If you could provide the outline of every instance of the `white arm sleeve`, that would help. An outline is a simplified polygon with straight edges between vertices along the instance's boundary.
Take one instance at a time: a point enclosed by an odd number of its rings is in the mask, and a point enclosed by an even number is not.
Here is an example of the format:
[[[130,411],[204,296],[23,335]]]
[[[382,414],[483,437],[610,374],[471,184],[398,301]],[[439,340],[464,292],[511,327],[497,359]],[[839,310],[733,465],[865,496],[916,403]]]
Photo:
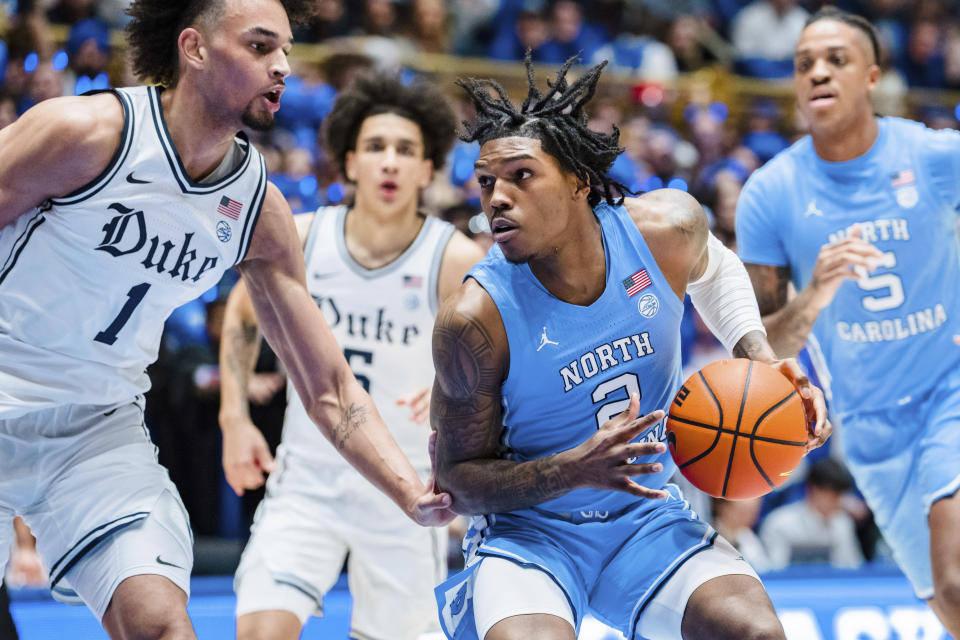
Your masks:
[[[688,284],[687,291],[695,307],[710,330],[730,353],[740,339],[749,332],[757,330],[766,333],[762,322],[751,281],[741,260],[711,233],[707,242],[708,263],[704,273],[699,279]]]

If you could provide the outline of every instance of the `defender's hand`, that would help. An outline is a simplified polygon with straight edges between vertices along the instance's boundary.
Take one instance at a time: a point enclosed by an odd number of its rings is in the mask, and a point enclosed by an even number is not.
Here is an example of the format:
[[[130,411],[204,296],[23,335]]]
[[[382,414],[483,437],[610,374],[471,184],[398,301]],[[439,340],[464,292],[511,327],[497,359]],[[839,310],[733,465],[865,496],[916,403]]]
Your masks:
[[[410,409],[410,418],[414,423],[421,424],[426,424],[429,417],[431,394],[432,387],[428,386],[409,393],[397,398],[396,403],[397,406],[408,406]]]
[[[223,429],[222,462],[227,482],[238,496],[242,496],[245,489],[256,489],[264,484],[264,475],[274,471],[274,461],[267,444],[261,433],[250,420],[239,420],[228,428]]]
[[[661,463],[630,464],[627,459],[658,454],[666,452],[666,445],[660,442],[644,443],[630,442],[644,431],[664,418],[664,411],[658,410],[638,418],[639,398],[638,394],[631,394],[629,406],[625,411],[606,422],[593,436],[573,450],[576,462],[574,468],[580,479],[579,485],[593,488],[623,491],[642,498],[659,499],[668,497],[666,492],[645,487],[632,480],[631,476],[656,473],[662,470]]]
[[[808,438],[805,450],[809,452],[825,443],[832,433],[832,426],[827,417],[827,410],[822,390],[811,383],[794,357],[769,363],[776,368],[792,382],[796,388],[802,401],[805,415],[807,419]]]

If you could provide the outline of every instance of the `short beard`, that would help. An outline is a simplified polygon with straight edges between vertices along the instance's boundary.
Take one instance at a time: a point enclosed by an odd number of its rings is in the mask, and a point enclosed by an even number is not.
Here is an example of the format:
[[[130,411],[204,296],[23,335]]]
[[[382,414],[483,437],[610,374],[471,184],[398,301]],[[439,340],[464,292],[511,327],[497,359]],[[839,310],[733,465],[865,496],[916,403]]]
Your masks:
[[[255,115],[250,104],[242,114],[241,119],[244,125],[255,131],[262,132],[268,131],[274,127],[274,116],[268,112],[261,116]]]

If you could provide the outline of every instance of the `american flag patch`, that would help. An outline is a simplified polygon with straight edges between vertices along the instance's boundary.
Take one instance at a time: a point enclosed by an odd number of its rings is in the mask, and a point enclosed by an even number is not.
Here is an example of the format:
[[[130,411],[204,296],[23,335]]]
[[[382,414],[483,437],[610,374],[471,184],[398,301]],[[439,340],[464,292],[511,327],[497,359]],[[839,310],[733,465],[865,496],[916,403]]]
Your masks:
[[[646,269],[641,269],[629,277],[623,280],[623,285],[629,297],[631,297],[651,285],[652,283]]]
[[[218,213],[227,217],[233,220],[238,220],[243,207],[242,203],[234,200],[226,196],[223,196],[217,208]]]
[[[915,175],[912,169],[907,169],[891,174],[891,187],[896,188],[912,184],[915,182]]]
[[[403,275],[403,286],[406,288],[419,288],[423,285],[423,280],[422,276],[414,275]]]

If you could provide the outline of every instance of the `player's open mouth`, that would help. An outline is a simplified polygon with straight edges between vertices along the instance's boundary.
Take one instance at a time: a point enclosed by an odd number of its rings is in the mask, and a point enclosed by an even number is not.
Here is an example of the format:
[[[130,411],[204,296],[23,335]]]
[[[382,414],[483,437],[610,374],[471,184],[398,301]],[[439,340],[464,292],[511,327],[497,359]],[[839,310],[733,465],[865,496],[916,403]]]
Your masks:
[[[819,89],[812,92],[809,99],[810,104],[815,107],[827,106],[836,102],[836,94],[827,89]]]
[[[398,184],[392,181],[385,181],[379,184],[379,188],[382,194],[386,197],[391,198],[395,195],[398,190]]]
[[[516,232],[518,227],[511,222],[504,218],[499,217],[490,222],[490,228],[494,241],[499,243],[510,239]]]
[[[279,109],[281,97],[284,89],[281,87],[264,93],[263,96],[267,103],[267,106],[270,111],[275,112]]]

